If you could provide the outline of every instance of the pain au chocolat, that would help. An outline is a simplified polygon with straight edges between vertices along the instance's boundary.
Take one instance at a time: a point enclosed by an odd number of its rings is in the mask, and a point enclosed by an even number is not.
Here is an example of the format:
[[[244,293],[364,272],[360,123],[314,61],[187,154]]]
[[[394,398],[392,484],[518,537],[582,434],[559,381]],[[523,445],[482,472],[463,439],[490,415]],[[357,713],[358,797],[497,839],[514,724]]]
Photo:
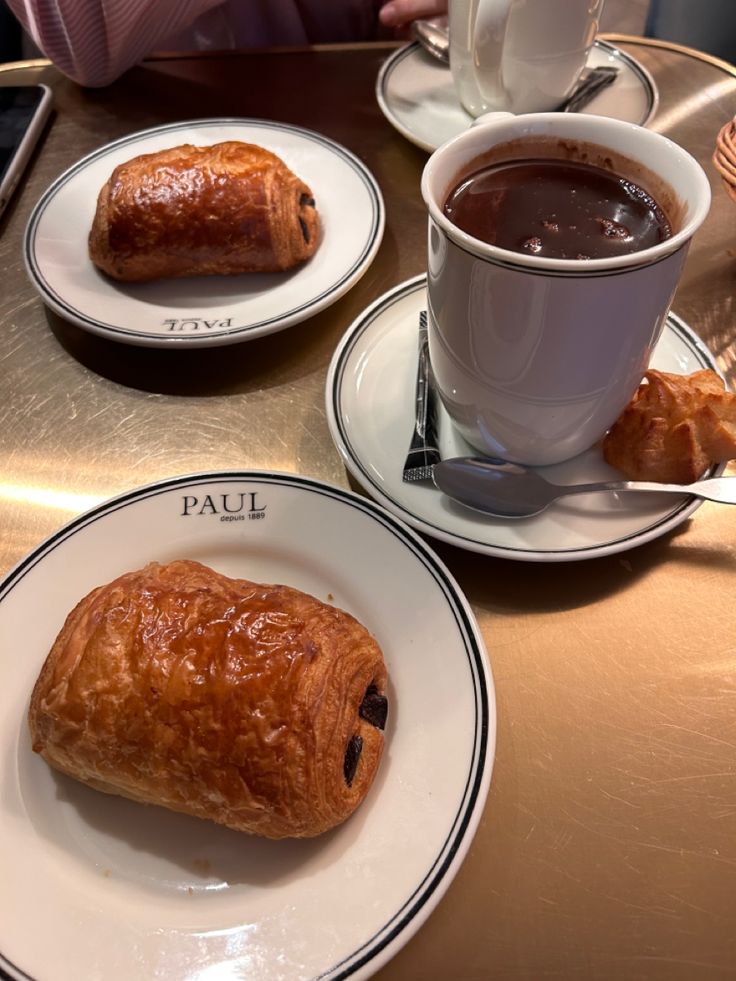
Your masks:
[[[71,611],[44,664],[31,696],[29,719],[33,748],[53,767],[97,789],[207,819],[241,831],[273,838],[315,836],[343,822],[365,798],[383,755],[387,675],[381,650],[367,629],[349,614],[297,589],[230,578],[194,561],[179,560],[166,564],[153,563],[93,590]]]
[[[228,141],[205,147],[186,145],[136,157],[116,167],[99,193],[89,240],[89,252],[92,262],[107,275],[121,281],[146,281],[172,277],[285,271],[312,257],[320,242],[320,220],[311,189],[276,155],[259,146],[236,141]]]

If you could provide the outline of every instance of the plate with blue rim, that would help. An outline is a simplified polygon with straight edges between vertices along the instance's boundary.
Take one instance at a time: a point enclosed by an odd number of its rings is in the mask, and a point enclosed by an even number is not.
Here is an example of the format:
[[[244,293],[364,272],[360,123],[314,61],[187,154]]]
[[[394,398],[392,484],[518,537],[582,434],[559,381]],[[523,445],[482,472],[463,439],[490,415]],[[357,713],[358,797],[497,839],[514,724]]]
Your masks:
[[[473,120],[457,99],[448,66],[429,54],[419,43],[413,42],[400,48],[383,63],[377,77],[375,93],[381,111],[394,128],[415,145],[430,152],[469,127]],[[635,58],[604,39],[597,38],[588,56],[587,68],[608,67],[616,68],[618,73],[613,83],[598,94],[580,111],[615,118],[641,125],[647,125],[657,110],[659,97],[655,82],[651,75]]]
[[[419,313],[426,309],[426,276],[422,274],[391,289],[368,307],[350,326],[333,354],[326,381],[326,409],[331,436],[349,472],[375,500],[419,531],[434,538],[478,553],[524,561],[559,562],[598,557],[630,549],[667,533],[688,519],[703,503],[689,495],[617,493],[612,491],[561,498],[535,517],[513,520],[482,515],[450,500],[429,482],[411,483],[402,480],[403,467],[414,426]],[[652,356],[651,368],[683,374],[709,368],[720,374],[710,350],[682,319],[670,312]],[[567,484],[619,479],[623,476],[604,461],[599,443],[572,460],[539,469],[554,483]],[[442,459],[477,454],[454,429],[441,405],[439,409],[439,448]],[[709,475],[722,472],[726,465],[713,468]]]
[[[0,737],[4,748],[0,761],[0,975],[25,981],[152,978],[257,977],[261,981],[365,979],[386,963],[422,925],[444,895],[467,852],[485,805],[493,761],[496,719],[493,681],[483,639],[471,609],[450,572],[421,537],[369,498],[311,478],[266,471],[224,471],[174,477],[124,493],[73,519],[31,552],[0,582]],[[289,584],[353,614],[374,634],[383,651],[389,677],[385,756],[367,796],[345,824],[314,839],[273,841],[246,835],[199,819],[99,792],[54,771],[32,751],[26,718],[30,693],[47,653],[68,612],[92,588],[151,561],[164,562],[188,557],[234,577]]]
[[[385,225],[385,207],[378,184],[368,168],[351,151],[319,133],[288,124],[268,120],[217,118],[178,122],[127,135],[92,152],[61,174],[47,189],[32,211],[24,237],[24,260],[31,280],[46,304],[57,314],[86,331],[127,344],[170,348],[219,346],[245,341],[297,325],[334,303],[360,279],[379,250]],[[287,272],[163,279],[144,283],[121,283],[106,276],[89,260],[88,241],[98,193],[116,166],[137,156],[185,144],[204,146],[230,140],[256,144],[276,154],[312,189],[322,224],[320,245],[310,260]]]

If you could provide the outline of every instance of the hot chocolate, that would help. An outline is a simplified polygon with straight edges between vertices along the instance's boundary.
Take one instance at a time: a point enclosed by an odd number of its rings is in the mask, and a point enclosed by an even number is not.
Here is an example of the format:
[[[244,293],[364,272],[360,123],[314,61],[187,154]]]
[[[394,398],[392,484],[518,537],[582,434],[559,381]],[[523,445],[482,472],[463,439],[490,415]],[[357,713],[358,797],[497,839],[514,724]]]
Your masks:
[[[674,231],[663,209],[646,189],[634,182],[613,172],[586,162],[565,159],[539,158],[493,163],[463,177],[450,192],[444,204],[444,213],[455,225],[475,238],[495,246],[517,252],[558,259],[595,259],[619,256],[645,249],[670,237]]]

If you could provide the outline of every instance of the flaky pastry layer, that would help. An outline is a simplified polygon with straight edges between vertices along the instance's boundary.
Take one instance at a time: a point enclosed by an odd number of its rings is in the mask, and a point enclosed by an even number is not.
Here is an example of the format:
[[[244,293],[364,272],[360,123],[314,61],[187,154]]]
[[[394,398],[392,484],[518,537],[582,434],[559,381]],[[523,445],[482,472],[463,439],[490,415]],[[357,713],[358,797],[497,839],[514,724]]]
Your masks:
[[[206,148],[187,144],[154,153],[138,156],[116,167],[100,191],[89,239],[89,258],[106,274],[120,281],[143,281],[182,276],[285,271],[312,257],[320,242],[320,221],[311,189],[276,155],[260,146],[229,140]]]
[[[34,688],[28,716],[34,750],[56,768],[97,789],[209,819],[235,829],[272,838],[315,836],[344,821],[363,800],[374,778],[383,752],[387,676],[382,654],[372,635],[351,615],[292,587],[231,579],[193,561],[181,560],[164,565],[153,563],[90,592],[69,615],[48,656]]]
[[[649,480],[667,483],[690,483],[698,479],[714,464],[736,458],[736,395],[726,391],[722,380],[713,370],[705,369],[689,375],[681,375],[649,369],[631,401],[604,439],[603,451],[606,461],[631,479]]]

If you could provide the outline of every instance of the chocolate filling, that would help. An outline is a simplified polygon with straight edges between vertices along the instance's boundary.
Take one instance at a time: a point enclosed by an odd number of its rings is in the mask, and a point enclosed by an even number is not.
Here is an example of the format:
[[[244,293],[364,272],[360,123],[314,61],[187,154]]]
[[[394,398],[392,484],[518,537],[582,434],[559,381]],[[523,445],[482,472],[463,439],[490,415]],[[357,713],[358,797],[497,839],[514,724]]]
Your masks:
[[[308,244],[310,240],[310,234],[309,229],[306,223],[303,218],[299,215],[299,222],[304,240]]]
[[[388,709],[388,701],[386,696],[380,694],[376,686],[372,683],[366,691],[364,698],[360,706],[359,711],[360,716],[378,729],[383,730],[385,727]]]
[[[308,206],[313,207],[315,206],[315,199],[306,193],[302,193],[299,200],[299,206],[302,207]]]
[[[355,734],[351,738],[346,748],[344,760],[344,776],[347,786],[350,787],[354,778],[362,750],[363,740],[359,735]]]

